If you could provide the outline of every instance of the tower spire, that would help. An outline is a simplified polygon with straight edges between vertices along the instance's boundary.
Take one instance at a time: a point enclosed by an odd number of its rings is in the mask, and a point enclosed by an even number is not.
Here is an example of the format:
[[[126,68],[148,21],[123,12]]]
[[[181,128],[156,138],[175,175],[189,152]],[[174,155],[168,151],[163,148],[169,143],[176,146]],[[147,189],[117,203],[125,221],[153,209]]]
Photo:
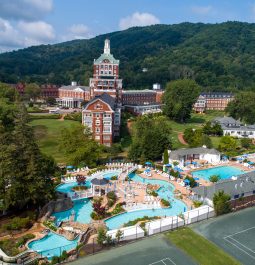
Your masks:
[[[108,39],[105,40],[104,49],[104,54],[110,54],[110,40]]]

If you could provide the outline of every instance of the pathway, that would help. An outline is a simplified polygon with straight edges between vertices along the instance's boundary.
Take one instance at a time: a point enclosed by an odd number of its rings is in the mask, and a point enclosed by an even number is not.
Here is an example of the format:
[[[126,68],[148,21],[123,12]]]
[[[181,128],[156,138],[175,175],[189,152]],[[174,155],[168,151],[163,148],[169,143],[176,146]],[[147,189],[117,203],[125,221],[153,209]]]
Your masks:
[[[178,133],[178,139],[180,143],[184,145],[188,145],[188,143],[184,140],[183,135],[183,133]]]

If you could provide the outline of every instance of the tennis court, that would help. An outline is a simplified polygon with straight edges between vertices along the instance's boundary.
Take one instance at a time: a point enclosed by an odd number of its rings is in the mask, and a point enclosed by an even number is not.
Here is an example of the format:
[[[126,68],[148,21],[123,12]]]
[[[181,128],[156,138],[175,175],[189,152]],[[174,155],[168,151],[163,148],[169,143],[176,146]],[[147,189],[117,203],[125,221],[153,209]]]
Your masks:
[[[224,216],[209,220],[205,222],[198,223],[192,226],[194,230],[213,242],[238,260],[245,265],[255,265],[255,208],[249,208],[236,213],[232,213]]]
[[[84,265],[82,264],[91,265],[131,265],[179,265],[193,265],[197,264],[188,257],[181,251],[171,244],[165,238],[163,234],[158,235],[138,241],[127,245],[102,252],[92,256],[81,258],[71,264],[78,265]]]

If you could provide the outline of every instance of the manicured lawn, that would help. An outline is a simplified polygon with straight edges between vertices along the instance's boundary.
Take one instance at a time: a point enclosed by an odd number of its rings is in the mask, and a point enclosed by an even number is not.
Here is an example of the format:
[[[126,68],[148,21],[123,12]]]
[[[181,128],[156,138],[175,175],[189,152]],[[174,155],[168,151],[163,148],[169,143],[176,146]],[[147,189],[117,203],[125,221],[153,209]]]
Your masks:
[[[185,129],[189,128],[193,128],[195,129],[200,127],[208,121],[210,121],[219,116],[224,116],[224,112],[220,111],[211,111],[205,114],[197,114],[193,113],[189,122],[185,123],[179,123],[170,120],[169,122],[173,132],[172,135],[172,140],[174,149],[182,148],[184,147],[188,147],[188,146],[181,144],[178,139],[178,133],[183,132],[184,132]],[[213,140],[215,140],[215,144],[214,147],[218,147],[218,144],[216,144],[216,139]],[[219,137],[217,140],[220,139]]]
[[[57,162],[64,163],[66,162],[64,154],[60,152],[58,147],[61,134],[61,131],[64,129],[69,128],[74,125],[79,123],[79,122],[67,120],[45,119],[36,119],[38,120],[34,120],[29,123],[34,129],[35,136],[38,144],[42,152],[53,157]]]
[[[204,265],[217,265],[240,265],[240,263],[228,254],[226,253],[217,246],[203,237],[193,231],[189,228],[183,228],[167,233],[166,236],[172,243],[182,250],[191,257],[199,264]]]

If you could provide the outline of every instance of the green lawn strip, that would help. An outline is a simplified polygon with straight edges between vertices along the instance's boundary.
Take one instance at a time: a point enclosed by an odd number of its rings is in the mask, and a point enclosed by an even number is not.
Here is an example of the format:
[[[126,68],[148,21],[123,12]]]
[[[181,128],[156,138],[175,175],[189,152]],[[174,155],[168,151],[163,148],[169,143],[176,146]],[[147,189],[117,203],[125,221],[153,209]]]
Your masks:
[[[34,132],[36,140],[41,151],[46,154],[51,156],[58,162],[66,163],[66,159],[63,153],[58,149],[61,133],[63,129],[69,128],[74,125],[80,123],[76,121],[66,120],[43,119],[37,119],[32,121],[28,124],[30,125],[34,128]]]
[[[189,228],[182,228],[168,233],[167,232],[166,236],[171,242],[186,253],[195,260],[198,264],[205,265],[240,265],[240,263],[228,254],[226,253],[213,243],[209,241],[205,238],[196,233]]]

